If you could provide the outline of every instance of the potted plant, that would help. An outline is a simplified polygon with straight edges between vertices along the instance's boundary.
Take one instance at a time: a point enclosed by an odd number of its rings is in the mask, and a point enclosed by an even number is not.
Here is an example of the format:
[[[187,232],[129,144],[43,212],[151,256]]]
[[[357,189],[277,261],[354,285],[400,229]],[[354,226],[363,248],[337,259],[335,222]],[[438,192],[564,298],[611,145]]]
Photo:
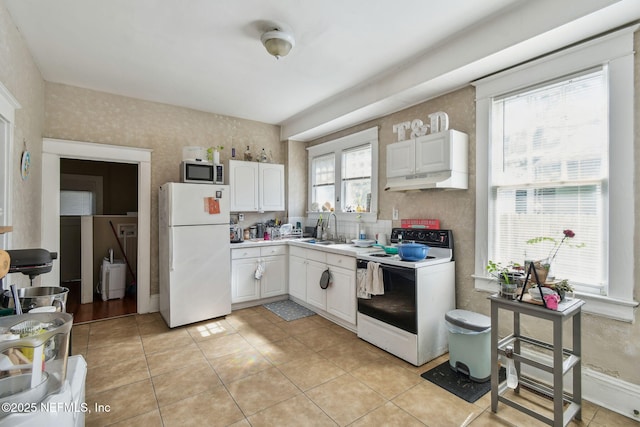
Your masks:
[[[496,278],[500,285],[500,295],[514,300],[518,294],[518,288],[521,283],[522,277],[522,267],[519,263],[511,262],[505,265],[499,262],[495,262],[490,259],[486,267],[487,272]]]
[[[562,301],[563,300],[564,300],[566,294],[569,293],[573,293],[574,289],[567,279],[564,279],[552,285],[552,287],[560,296]]]
[[[218,146],[210,147],[207,151],[207,155],[209,162],[211,162],[215,164],[220,164],[220,151],[224,149],[225,148],[221,145],[216,145]]]

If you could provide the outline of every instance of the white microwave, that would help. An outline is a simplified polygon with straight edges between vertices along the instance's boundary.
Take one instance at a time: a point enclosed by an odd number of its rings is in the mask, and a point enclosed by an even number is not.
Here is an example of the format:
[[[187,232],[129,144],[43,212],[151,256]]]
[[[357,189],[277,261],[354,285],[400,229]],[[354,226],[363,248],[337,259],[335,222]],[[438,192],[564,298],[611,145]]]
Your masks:
[[[181,165],[181,182],[186,183],[218,184],[224,184],[224,169],[222,164],[216,164],[200,161],[183,161]]]

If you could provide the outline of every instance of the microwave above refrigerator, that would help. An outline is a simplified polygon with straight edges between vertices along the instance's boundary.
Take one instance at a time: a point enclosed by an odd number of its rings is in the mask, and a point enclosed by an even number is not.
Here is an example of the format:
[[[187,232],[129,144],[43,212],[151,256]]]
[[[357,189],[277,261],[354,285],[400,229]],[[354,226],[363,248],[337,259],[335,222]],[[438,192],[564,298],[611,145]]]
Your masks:
[[[213,184],[224,185],[224,165],[200,161],[182,161],[180,170],[182,183],[192,183]]]

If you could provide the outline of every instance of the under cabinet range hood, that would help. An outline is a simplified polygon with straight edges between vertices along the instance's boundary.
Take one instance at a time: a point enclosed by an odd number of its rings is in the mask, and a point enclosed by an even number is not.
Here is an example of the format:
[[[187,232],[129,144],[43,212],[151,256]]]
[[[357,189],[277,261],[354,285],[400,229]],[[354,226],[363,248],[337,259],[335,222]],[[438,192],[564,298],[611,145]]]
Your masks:
[[[411,140],[394,143],[387,146],[387,184],[384,191],[413,191],[435,189],[468,189],[468,136],[464,133],[452,129],[439,133],[422,136]]]
[[[432,189],[468,189],[468,174],[456,171],[449,170],[447,171],[410,175],[406,176],[389,178],[384,191],[422,191]]]

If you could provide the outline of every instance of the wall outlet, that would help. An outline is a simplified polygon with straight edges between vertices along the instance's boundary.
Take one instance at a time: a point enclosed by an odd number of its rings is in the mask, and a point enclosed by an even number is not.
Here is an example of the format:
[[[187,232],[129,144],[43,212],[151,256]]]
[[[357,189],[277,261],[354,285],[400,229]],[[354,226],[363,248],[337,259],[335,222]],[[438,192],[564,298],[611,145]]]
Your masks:
[[[392,211],[392,219],[394,220],[398,220],[399,218],[399,213],[398,209],[394,207]]]
[[[238,219],[239,223],[240,221],[244,221],[244,215],[243,213],[239,213],[238,215]]]
[[[117,232],[119,237],[136,237],[137,235],[137,225],[135,224],[118,224],[117,227]]]

